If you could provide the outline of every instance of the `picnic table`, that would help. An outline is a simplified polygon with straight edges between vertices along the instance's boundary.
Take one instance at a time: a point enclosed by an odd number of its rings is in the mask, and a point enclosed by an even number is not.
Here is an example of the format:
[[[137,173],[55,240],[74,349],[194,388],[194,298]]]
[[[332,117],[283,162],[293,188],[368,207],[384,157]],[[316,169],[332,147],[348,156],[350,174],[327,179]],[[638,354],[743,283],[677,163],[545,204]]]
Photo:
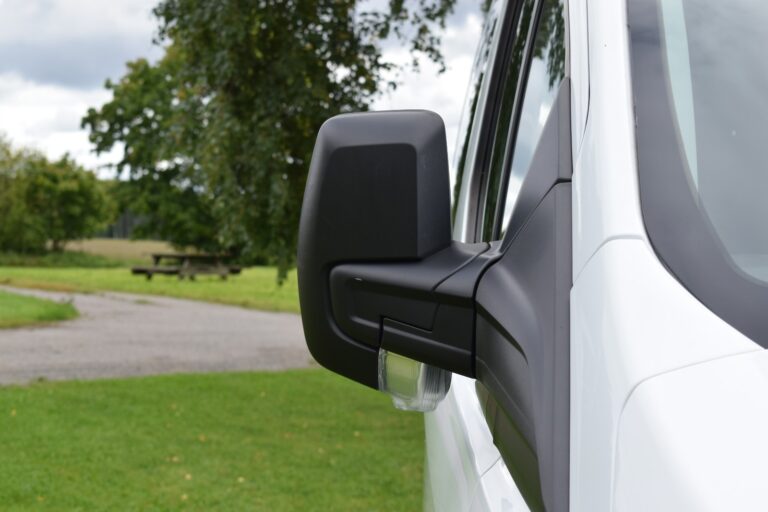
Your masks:
[[[152,253],[151,257],[153,262],[152,266],[143,266],[133,267],[131,270],[133,275],[145,275],[147,280],[151,280],[154,274],[169,275],[177,275],[179,279],[188,278],[193,281],[196,275],[200,274],[217,275],[224,279],[231,275],[241,274],[241,267],[227,264],[227,255],[187,253]]]

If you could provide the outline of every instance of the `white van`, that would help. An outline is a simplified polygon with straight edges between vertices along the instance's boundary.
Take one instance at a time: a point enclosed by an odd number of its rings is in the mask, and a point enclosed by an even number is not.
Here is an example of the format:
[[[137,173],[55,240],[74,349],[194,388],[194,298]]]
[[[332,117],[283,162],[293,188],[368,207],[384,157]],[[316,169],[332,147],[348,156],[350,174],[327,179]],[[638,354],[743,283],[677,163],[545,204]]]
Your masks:
[[[343,115],[329,120],[319,132],[304,201],[299,240],[299,280],[302,314],[308,346],[322,366],[391,395],[400,408],[427,411],[426,511],[768,511],[768,353],[768,197],[768,4],[763,0],[497,0],[491,4],[477,55],[456,152],[454,187],[451,191],[443,120],[424,110]]]

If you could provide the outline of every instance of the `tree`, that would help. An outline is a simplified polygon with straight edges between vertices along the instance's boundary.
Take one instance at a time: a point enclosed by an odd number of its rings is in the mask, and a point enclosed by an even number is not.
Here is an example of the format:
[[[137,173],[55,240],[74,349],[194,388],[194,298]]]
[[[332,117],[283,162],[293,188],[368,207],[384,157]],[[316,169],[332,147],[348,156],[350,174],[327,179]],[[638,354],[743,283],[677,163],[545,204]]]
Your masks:
[[[38,152],[24,149],[16,151],[5,138],[0,137],[0,217],[3,221],[0,225],[0,250],[24,253],[37,253],[45,251],[48,243],[55,250],[61,250],[66,241],[85,237],[92,234],[110,221],[112,211],[105,187],[94,174],[83,169],[66,155],[57,161],[51,162]]]
[[[128,64],[128,72],[118,83],[106,82],[114,98],[99,109],[90,109],[83,121],[98,152],[106,152],[119,143],[125,147],[119,169],[138,183],[142,198],[149,221],[160,226],[167,239],[178,244],[191,231],[200,235],[195,245],[214,247],[240,255],[246,260],[265,259],[278,265],[280,280],[294,262],[298,221],[307,172],[316,133],[324,120],[342,112],[366,110],[373,98],[386,87],[394,85],[383,78],[394,66],[382,58],[382,41],[394,38],[409,44],[417,67],[419,54],[441,63],[439,31],[456,0],[390,0],[385,10],[366,10],[363,0],[219,0],[162,0],[154,11],[159,23],[159,42],[167,45],[164,58],[152,65],[142,59]],[[167,206],[172,201],[180,205],[179,197],[184,197],[183,208]],[[174,210],[175,216],[160,210],[162,204]],[[189,213],[189,226],[183,226],[184,211]]]
[[[38,219],[30,215],[27,210],[23,195],[23,188],[20,183],[25,165],[32,154],[28,152],[14,150],[6,138],[0,135],[0,220],[0,250],[20,252],[24,253],[44,251],[47,240],[39,224]]]
[[[117,164],[118,175],[128,176],[131,180],[123,184],[117,190],[121,210],[130,210],[147,220],[134,232],[138,236],[158,236],[180,247],[191,246],[212,252],[221,251],[239,253],[238,248],[221,237],[223,229],[213,212],[213,204],[217,196],[209,187],[195,160],[201,123],[202,97],[179,79],[179,53],[172,46],[157,64],[152,65],[144,59],[128,63],[128,72],[118,83],[108,81],[106,87],[112,91],[114,99],[99,110],[91,109],[82,122],[92,130],[90,137],[98,153],[108,151],[119,142],[124,148],[122,160]]]
[[[35,155],[27,159],[22,173],[17,177],[27,213],[36,221],[38,229],[50,243],[53,251],[62,251],[66,241],[80,239],[92,234],[105,226],[112,216],[110,205],[104,186],[93,173],[86,171],[66,155],[57,161],[51,163],[41,155]]]

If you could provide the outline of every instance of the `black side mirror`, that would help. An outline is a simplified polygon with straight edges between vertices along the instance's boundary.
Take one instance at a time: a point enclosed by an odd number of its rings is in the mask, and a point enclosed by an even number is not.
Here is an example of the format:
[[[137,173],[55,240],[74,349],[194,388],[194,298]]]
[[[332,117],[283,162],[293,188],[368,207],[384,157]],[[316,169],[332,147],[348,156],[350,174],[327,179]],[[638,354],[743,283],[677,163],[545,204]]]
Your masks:
[[[450,196],[445,131],[441,117],[427,111],[396,111],[342,115],[326,121],[318,134],[305,193],[299,231],[298,268],[300,299],[305,336],[312,355],[324,367],[374,388],[392,387],[382,369],[382,354],[396,354],[439,368],[472,376],[474,372],[474,286],[481,266],[471,264],[487,248],[487,244],[467,245],[452,242],[450,228]]]

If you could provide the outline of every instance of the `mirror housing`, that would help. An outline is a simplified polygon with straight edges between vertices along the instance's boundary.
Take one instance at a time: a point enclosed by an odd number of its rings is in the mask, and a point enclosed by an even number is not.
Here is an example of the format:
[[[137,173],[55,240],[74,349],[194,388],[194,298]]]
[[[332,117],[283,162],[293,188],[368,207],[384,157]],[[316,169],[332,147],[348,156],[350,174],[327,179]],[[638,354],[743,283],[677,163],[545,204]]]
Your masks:
[[[479,267],[470,263],[487,248],[487,244],[465,245],[451,241],[449,176],[444,124],[438,115],[425,111],[394,111],[340,115],[325,122],[318,134],[303,201],[298,244],[298,277],[302,318],[307,345],[315,359],[326,368],[376,389],[382,389],[387,380],[380,363],[382,350],[447,370],[473,375],[474,285],[477,279],[467,279],[465,269]]]

